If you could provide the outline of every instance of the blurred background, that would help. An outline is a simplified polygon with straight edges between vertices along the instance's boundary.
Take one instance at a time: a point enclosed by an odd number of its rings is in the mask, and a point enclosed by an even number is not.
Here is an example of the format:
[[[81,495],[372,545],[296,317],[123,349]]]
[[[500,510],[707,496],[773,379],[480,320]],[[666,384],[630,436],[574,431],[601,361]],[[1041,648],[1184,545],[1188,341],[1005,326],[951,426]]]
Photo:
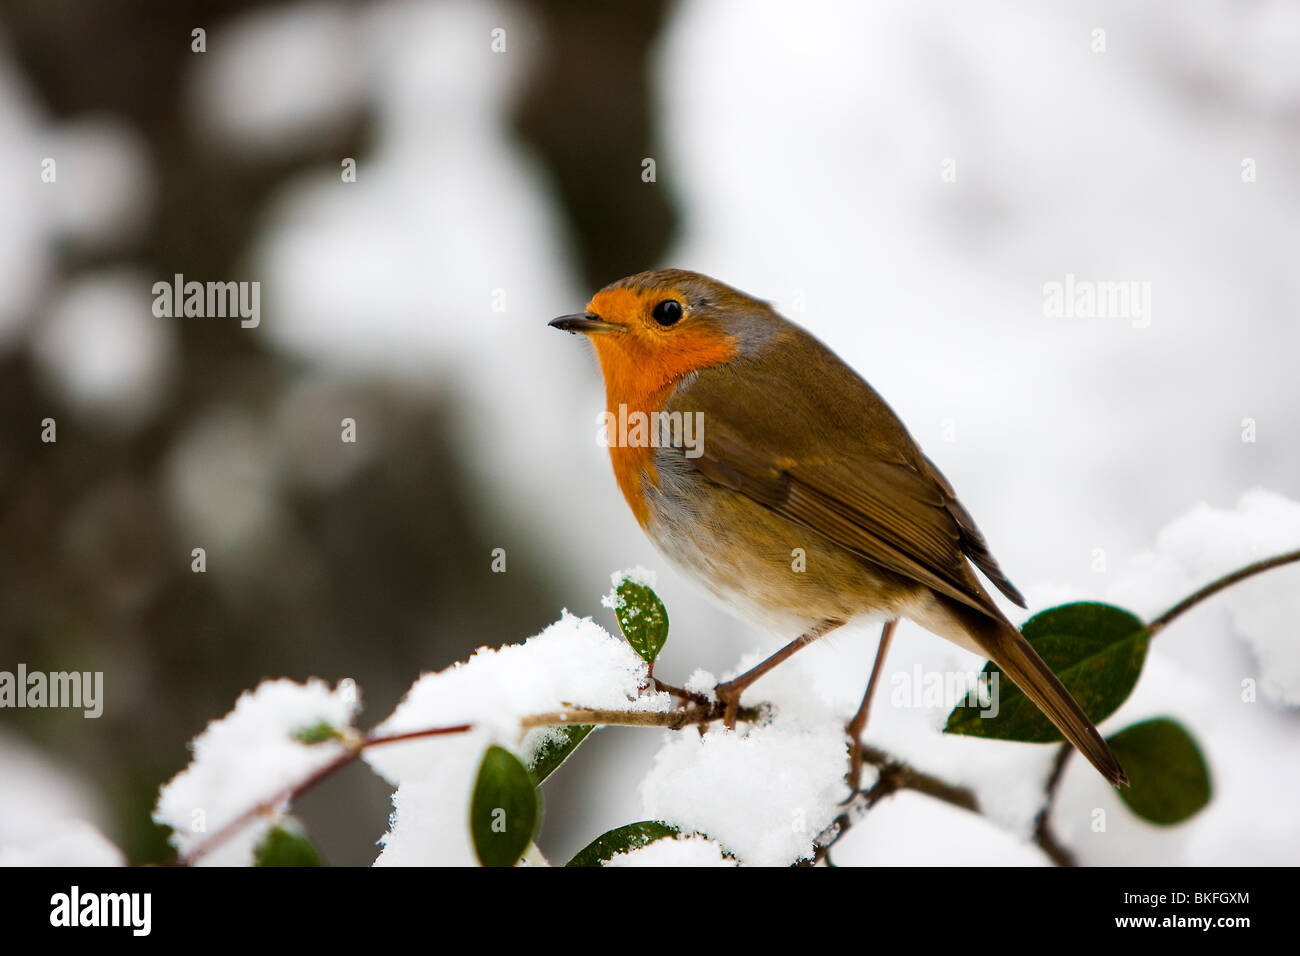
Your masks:
[[[104,671],[103,718],[56,710],[0,711],[0,843],[29,840],[62,816],[92,819],[136,863],[167,859],[166,833],[149,822],[157,787],[186,765],[186,742],[264,677],[357,679],[368,725],[384,718],[417,674],[537,632],[566,608],[615,627],[599,600],[615,568],[656,567],[674,628],[658,673],[682,683],[697,666],[720,674],[765,640],[710,607],[655,557],[620,498],[594,427],[604,396],[588,345],[545,326],[612,279],[661,265],[698,269],[770,302],[830,344],[882,392],[954,484],[1034,610],[1067,597],[1104,596],[1168,522],[1202,502],[1228,508],[1252,486],[1300,497],[1300,228],[1300,6],[1279,0],[1064,4],[690,0],[613,4],[572,0],[343,2],[3,0],[0,24],[0,669]],[[637,782],[659,743],[655,732],[603,730],[548,784],[543,849],[562,857],[609,827],[638,818]],[[389,789],[359,766],[314,790],[299,811],[330,863],[369,864],[389,813]],[[1255,790],[1230,819],[1287,819],[1285,840],[1222,838],[1156,840],[1138,862],[1221,862],[1300,849],[1283,798]],[[261,320],[154,316],[152,285],[185,280],[260,282]],[[1046,316],[1044,286],[1067,278],[1150,283],[1150,320]],[[849,713],[865,679],[875,637],[851,633],[809,653]],[[892,662],[965,660],[915,629],[904,629]],[[1294,709],[1272,702],[1259,715],[1292,759],[1300,727]],[[342,419],[356,421],[356,442],[340,441]],[[57,421],[57,443],[41,441],[44,419]]]

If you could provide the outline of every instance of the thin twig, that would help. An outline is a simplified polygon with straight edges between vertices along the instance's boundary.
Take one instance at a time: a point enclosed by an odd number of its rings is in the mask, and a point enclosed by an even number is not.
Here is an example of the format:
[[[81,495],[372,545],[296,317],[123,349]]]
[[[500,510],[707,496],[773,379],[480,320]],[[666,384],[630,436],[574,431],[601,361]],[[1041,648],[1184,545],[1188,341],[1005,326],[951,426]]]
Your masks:
[[[669,684],[657,678],[650,678],[656,690],[669,694],[683,700],[689,701],[698,705],[705,706],[711,704],[712,700],[704,694],[692,691]]]
[[[879,774],[874,784],[866,791],[856,790],[846,802],[844,809],[823,832],[813,859],[802,864],[811,866],[824,861],[832,865],[828,855],[834,845],[881,800],[902,790],[909,790],[923,794],[976,814],[981,813],[976,796],[969,788],[953,784],[914,768],[884,751],[871,745],[862,744],[859,751],[862,762],[879,768]]]
[[[1273,568],[1300,561],[1300,549],[1256,562],[1213,581],[1186,598],[1152,621],[1148,626],[1148,631],[1153,635],[1162,629],[1186,611],[1222,590],[1240,581]]]
[[[877,792],[872,804],[899,790],[912,790],[972,812],[980,812],[976,795],[969,788],[951,783],[912,767],[876,747],[863,744],[862,753],[864,761],[880,769],[880,777],[871,789]]]
[[[706,706],[689,706],[663,711],[624,711],[600,709],[574,708],[528,716],[521,719],[521,726],[525,728],[578,724],[590,724],[616,726],[650,726],[676,729],[695,724],[703,724],[722,719],[724,708],[720,702],[711,702]],[[759,708],[743,708],[739,715],[742,719],[750,721],[757,719],[762,712]]]
[[[1062,743],[1059,748],[1045,786],[1045,801],[1034,820],[1034,842],[1057,866],[1072,867],[1077,866],[1077,858],[1073,852],[1059,841],[1050,825],[1050,816],[1064,771],[1065,766],[1073,752],[1073,746],[1068,743]]]
[[[358,758],[363,750],[369,747],[413,739],[466,732],[473,727],[469,723],[386,735],[370,736],[354,742],[332,760],[322,765],[305,778],[283,788],[274,795],[252,807],[234,819],[178,860],[179,865],[190,866],[260,816],[275,812],[280,806],[295,799],[324,779],[332,775]]]

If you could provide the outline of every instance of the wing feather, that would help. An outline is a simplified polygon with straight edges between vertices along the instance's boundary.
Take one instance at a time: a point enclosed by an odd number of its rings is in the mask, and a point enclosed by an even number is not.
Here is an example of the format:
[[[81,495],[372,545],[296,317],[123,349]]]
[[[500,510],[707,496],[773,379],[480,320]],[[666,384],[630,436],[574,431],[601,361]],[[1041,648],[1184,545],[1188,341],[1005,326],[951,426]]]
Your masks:
[[[1001,614],[967,562],[972,560],[1005,595],[1023,606],[1024,600],[997,565],[983,536],[945,479],[916,446],[901,423],[874,390],[831,355],[833,361],[813,362],[813,375],[800,381],[768,374],[762,364],[741,362],[702,371],[669,408],[704,412],[705,431],[701,456],[687,460],[709,479],[745,495],[791,521],[827,537],[866,562],[904,576],[999,619]],[[814,419],[824,428],[814,437],[803,423]]]

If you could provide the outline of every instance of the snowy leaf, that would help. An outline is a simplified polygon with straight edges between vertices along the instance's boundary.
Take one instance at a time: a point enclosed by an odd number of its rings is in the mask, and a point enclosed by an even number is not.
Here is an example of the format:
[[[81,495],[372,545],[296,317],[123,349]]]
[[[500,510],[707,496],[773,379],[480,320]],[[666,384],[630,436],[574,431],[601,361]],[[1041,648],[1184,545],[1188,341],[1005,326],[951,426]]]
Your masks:
[[[540,785],[552,773],[559,768],[595,728],[593,724],[555,726],[538,747],[529,763],[529,769],[536,785]]]
[[[666,642],[669,624],[666,609],[651,587],[625,577],[616,587],[615,613],[624,636],[630,645],[647,664],[652,665]]]
[[[293,739],[303,744],[312,745],[342,739],[343,735],[336,727],[325,721],[320,721],[299,729],[292,734]]]
[[[318,867],[326,865],[318,852],[295,822],[286,820],[271,828],[254,850],[254,867]]]
[[[726,854],[722,846],[717,841],[698,835],[654,840],[646,845],[616,854],[602,865],[612,868],[734,868],[740,865],[738,860]]]
[[[676,836],[679,831],[674,827],[658,821],[643,821],[618,827],[601,835],[570,859],[565,867],[598,867],[616,855],[640,848],[660,839]]]
[[[1129,612],[1110,605],[1091,602],[1078,602],[1043,611],[1026,622],[1021,632],[1069,690],[1094,723],[1099,723],[1114,713],[1130,694],[1141,672],[1151,636],[1141,621]],[[982,717],[980,708],[959,704],[950,714],[944,732],[973,736],[1030,742],[1058,742],[1063,737],[1036,705],[990,661],[983,670],[985,675],[998,674],[998,707],[996,716]]]

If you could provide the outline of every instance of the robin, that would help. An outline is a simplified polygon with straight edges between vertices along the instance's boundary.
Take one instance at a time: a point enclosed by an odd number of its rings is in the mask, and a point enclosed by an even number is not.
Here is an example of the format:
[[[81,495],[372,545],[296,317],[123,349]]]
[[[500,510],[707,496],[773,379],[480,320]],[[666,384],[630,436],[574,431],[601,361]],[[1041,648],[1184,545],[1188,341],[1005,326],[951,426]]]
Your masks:
[[[887,620],[864,703],[848,728],[855,750],[895,622],[903,617],[996,663],[1110,783],[1129,782],[1115,756],[1081,707],[994,602],[971,565],[1019,607],[1026,603],[996,562],[984,537],[950,485],[877,392],[819,340],[760,301],[699,273],[664,268],[627,277],[600,289],[582,313],[553,319],[550,326],[589,337],[600,361],[609,417],[652,423],[609,447],[617,483],[640,526],[666,558],[744,620],[796,639],[756,667],[714,689],[732,726],[743,690],[801,648],[854,618],[881,614]],[[685,420],[701,423],[692,443],[681,442]]]

